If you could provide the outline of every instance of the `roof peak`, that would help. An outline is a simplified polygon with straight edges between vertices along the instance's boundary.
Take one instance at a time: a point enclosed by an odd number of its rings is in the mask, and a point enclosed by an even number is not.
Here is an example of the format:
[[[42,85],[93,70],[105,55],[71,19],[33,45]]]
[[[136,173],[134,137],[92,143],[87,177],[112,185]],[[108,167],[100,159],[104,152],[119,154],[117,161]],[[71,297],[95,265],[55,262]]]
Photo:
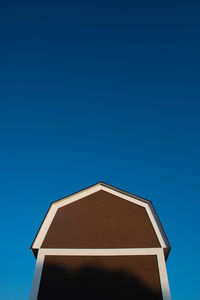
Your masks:
[[[84,192],[86,190],[87,190],[100,186],[107,188],[111,190],[116,191],[124,195],[126,195],[133,198],[140,200],[147,203],[151,203],[152,204],[151,200],[149,200],[146,198],[141,197],[137,195],[126,191],[117,187],[107,183],[103,181],[100,181],[94,184],[77,191],[77,192],[72,193],[56,200],[51,203],[52,204],[63,200],[74,195]]]

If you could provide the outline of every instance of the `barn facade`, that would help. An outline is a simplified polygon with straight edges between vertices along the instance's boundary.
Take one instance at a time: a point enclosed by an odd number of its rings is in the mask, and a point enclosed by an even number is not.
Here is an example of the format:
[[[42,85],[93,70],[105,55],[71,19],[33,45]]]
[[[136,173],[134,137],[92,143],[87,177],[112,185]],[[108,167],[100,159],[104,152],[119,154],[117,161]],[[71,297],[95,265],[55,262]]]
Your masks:
[[[170,245],[157,215],[150,201],[139,197],[102,182],[92,186],[74,194],[52,203],[31,247],[34,254],[37,259],[31,292],[30,300],[50,300],[57,299],[61,300],[102,299],[138,299],[171,300],[166,267],[166,261],[170,251]]]

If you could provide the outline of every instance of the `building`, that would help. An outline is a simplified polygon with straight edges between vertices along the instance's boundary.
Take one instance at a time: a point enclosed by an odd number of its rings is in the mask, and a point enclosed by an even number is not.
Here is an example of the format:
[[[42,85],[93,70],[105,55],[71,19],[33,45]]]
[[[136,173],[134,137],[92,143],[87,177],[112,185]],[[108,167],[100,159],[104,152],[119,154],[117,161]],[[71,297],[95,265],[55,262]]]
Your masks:
[[[150,201],[134,195],[102,182],[100,182],[79,192],[52,203],[47,213],[31,247],[33,253],[37,259],[31,292],[30,300],[47,300],[55,299],[64,300],[123,299],[138,299],[171,300],[166,267],[166,261],[170,251],[170,245],[157,215]]]

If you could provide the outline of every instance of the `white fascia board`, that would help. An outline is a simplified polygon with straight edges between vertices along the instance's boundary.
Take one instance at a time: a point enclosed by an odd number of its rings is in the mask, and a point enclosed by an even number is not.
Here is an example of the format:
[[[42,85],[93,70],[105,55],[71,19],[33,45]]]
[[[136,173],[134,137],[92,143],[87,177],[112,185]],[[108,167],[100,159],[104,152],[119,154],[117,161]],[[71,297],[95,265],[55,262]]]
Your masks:
[[[32,249],[39,249],[41,246],[44,240],[48,230],[58,209],[66,205],[68,205],[74,202],[101,190],[112,194],[126,200],[145,208],[159,241],[162,248],[170,248],[170,246],[163,229],[154,210],[151,202],[147,200],[134,198],[131,194],[118,190],[106,184],[100,183],[93,186],[72,195],[57,201],[52,204],[47,214],[37,235],[32,245]]]
[[[120,256],[141,255],[156,255],[160,253],[160,251],[164,251],[160,248],[113,248],[105,249],[107,248],[102,249],[90,248],[84,248],[80,249],[74,248],[69,249],[63,248],[65,249],[55,248],[43,248],[39,250],[40,254],[44,255],[48,255],[69,256]]]

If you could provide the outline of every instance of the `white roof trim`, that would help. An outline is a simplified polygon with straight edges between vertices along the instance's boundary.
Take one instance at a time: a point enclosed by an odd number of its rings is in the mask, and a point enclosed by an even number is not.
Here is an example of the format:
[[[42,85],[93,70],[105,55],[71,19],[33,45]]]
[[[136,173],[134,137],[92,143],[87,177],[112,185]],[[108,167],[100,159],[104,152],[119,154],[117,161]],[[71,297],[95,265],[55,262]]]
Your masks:
[[[33,249],[39,249],[44,241],[45,237],[55,215],[58,209],[66,205],[68,205],[78,200],[101,190],[105,191],[133,203],[141,206],[145,208],[156,234],[162,248],[167,250],[167,257],[171,248],[164,231],[156,213],[151,202],[147,200],[123,191],[107,184],[101,182],[97,184],[85,189],[70,196],[68,196],[62,199],[52,203],[46,216],[31,247]]]

